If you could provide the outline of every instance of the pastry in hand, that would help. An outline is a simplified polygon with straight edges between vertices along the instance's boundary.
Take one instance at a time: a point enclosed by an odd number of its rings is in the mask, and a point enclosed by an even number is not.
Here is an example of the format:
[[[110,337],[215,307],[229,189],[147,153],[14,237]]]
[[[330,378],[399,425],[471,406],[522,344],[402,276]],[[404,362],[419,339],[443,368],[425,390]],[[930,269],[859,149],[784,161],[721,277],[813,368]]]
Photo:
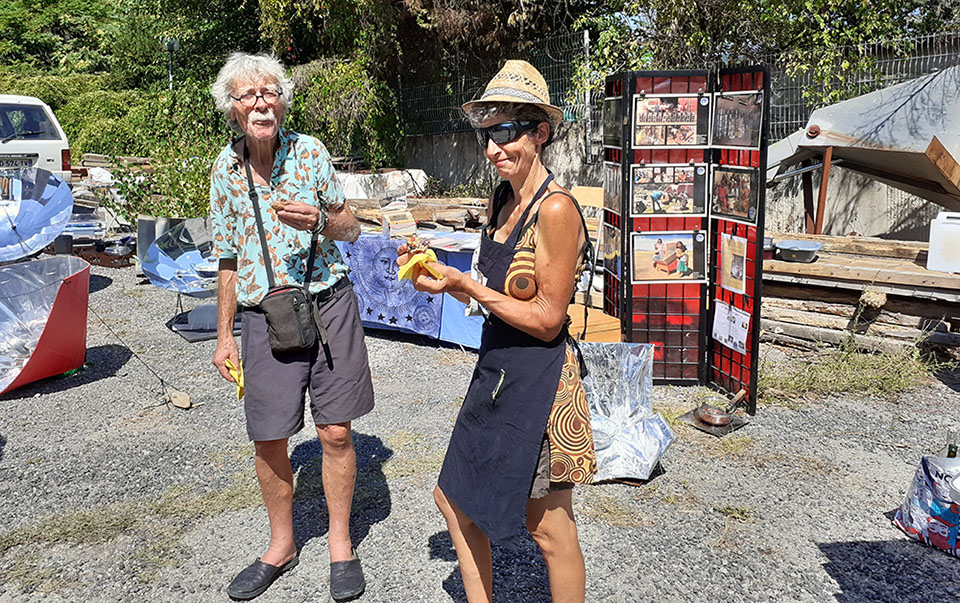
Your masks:
[[[429,248],[429,244],[427,240],[420,238],[415,235],[412,235],[405,240],[408,248],[409,259],[405,264],[401,265],[398,274],[398,279],[412,279],[414,275],[414,267],[421,266],[428,271],[433,278],[442,279],[444,275],[428,264],[431,262],[436,262],[437,258],[435,252]]]
[[[274,200],[276,201],[271,201],[270,205],[274,210],[278,212],[284,209],[288,202],[289,201],[278,200]]]
[[[411,256],[426,252],[429,248],[429,242],[425,239],[419,237],[415,235],[410,235],[406,240],[408,248],[408,252]]]

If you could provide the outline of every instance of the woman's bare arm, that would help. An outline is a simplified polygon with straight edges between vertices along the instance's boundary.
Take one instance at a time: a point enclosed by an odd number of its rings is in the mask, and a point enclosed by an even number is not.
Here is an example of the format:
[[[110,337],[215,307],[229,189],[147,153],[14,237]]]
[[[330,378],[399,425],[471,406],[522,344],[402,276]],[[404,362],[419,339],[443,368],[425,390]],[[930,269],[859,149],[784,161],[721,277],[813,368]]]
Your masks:
[[[464,294],[477,300],[505,322],[529,334],[545,341],[552,340],[561,330],[573,292],[575,271],[584,239],[579,213],[568,197],[556,195],[544,201],[539,211],[535,263],[536,297],[527,301],[517,300],[478,283],[456,269],[438,264],[432,264],[445,275],[445,279],[437,280],[422,272],[415,277],[414,284],[419,289],[436,293],[443,292]]]

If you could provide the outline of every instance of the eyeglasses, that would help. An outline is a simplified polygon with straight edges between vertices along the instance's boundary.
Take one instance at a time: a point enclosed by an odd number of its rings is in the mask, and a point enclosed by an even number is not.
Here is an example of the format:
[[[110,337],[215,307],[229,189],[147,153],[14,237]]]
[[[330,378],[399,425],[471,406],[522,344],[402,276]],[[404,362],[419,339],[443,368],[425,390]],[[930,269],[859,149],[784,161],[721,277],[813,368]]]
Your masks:
[[[483,147],[487,146],[489,140],[493,140],[494,144],[501,145],[514,141],[526,131],[533,130],[539,126],[539,122],[531,121],[508,121],[485,128],[477,128],[475,130],[478,143]]]
[[[279,99],[282,93],[282,90],[279,89],[275,90],[268,90],[258,94],[250,93],[246,93],[238,97],[230,95],[231,98],[236,101],[247,107],[252,107],[256,105],[258,100],[262,98],[265,103],[269,105],[275,104]]]

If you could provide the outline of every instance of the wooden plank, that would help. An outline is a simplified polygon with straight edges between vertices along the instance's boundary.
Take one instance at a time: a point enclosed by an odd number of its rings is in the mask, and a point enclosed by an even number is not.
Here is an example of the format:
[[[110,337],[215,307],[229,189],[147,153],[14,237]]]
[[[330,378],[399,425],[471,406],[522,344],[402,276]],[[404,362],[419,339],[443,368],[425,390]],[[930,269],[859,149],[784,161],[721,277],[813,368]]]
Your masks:
[[[916,341],[922,337],[923,333],[920,329],[879,323],[862,323],[846,317],[807,311],[767,306],[762,309],[762,317],[781,322],[820,328],[854,332],[873,336]]]
[[[857,315],[862,323],[877,323],[908,327],[929,331],[947,331],[946,324],[939,318],[930,318],[885,310],[877,312],[862,308],[858,305],[807,300],[803,299],[787,299],[764,295],[762,302],[762,310],[770,309],[784,309],[811,312],[842,317],[850,319]]]
[[[602,292],[594,291],[590,295],[590,307],[600,309],[602,310],[603,306],[603,296]],[[584,304],[584,292],[579,291],[575,293],[575,304]]]
[[[572,195],[582,207],[603,207],[603,191],[602,187],[597,187],[575,186],[570,191]]]
[[[620,320],[595,309],[590,309],[587,321],[588,326],[585,341],[602,342],[621,342]],[[571,304],[568,308],[568,315],[572,321],[569,330],[574,337],[578,337],[583,328],[583,321],[584,307],[580,304]]]
[[[960,165],[957,160],[944,146],[938,137],[934,136],[926,149],[925,154],[936,167],[944,176],[956,189],[960,189]]]
[[[763,265],[764,273],[802,276],[810,276],[872,284],[877,283],[886,283],[906,286],[935,288],[955,291],[960,290],[960,275],[953,275],[932,271],[912,272],[871,267],[860,268],[856,267],[817,261],[809,264],[786,262],[778,260],[764,260]]]
[[[867,287],[859,290],[832,288],[811,285],[774,282],[764,282],[763,299],[781,299],[788,302],[814,300],[820,303],[849,305],[855,307],[859,306],[863,290],[874,290],[874,287]],[[895,315],[907,316],[934,322],[947,321],[954,324],[953,331],[960,332],[960,303],[954,303],[938,300],[930,300],[918,301],[914,298],[895,295],[887,295],[887,300],[881,309],[884,313]]]
[[[842,289],[860,292],[867,288],[887,294],[917,299],[932,300],[955,303],[960,303],[960,293],[955,291],[941,288],[917,287],[899,285],[855,282],[810,276],[803,276],[788,274],[763,273],[764,288],[768,282],[790,283],[799,286],[814,286],[824,288]]]
[[[770,331],[761,331],[760,338],[761,342],[769,343],[802,349],[808,351],[816,351],[819,347],[818,343],[797,338],[782,334],[774,333]]]
[[[907,348],[912,347],[911,343],[901,340],[897,340],[854,334],[844,331],[788,323],[767,319],[761,319],[761,329],[775,334],[788,336],[815,342],[837,345],[848,340],[852,336],[859,348],[871,351],[897,353]]]
[[[775,243],[784,240],[798,240],[819,242],[824,245],[822,252],[827,253],[833,253],[904,259],[914,261],[927,253],[929,245],[925,242],[888,240],[872,237],[819,235],[802,233],[788,233],[767,231],[765,235],[773,237]]]

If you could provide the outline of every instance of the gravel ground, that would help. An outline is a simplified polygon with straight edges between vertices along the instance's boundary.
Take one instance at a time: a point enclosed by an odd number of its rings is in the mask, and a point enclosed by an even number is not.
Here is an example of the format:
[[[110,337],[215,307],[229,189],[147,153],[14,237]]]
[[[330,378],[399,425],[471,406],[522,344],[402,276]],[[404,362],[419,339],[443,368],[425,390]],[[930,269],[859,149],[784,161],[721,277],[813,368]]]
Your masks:
[[[150,286],[132,270],[92,269],[87,366],[75,375],[32,384],[0,398],[0,601],[226,601],[225,588],[233,575],[259,555],[269,536],[253,473],[252,446],[246,442],[242,409],[210,363],[215,342],[188,343],[163,325],[174,313],[174,294]],[[956,601],[960,596],[960,561],[909,540],[889,524],[922,455],[942,446],[947,423],[960,424],[960,384],[934,381],[892,400],[853,396],[820,398],[800,410],[765,406],[746,428],[720,441],[680,424],[677,441],[662,460],[666,472],[645,486],[605,485],[577,488],[573,498],[587,567],[588,601]],[[465,601],[452,545],[430,495],[475,356],[419,338],[370,331],[367,339],[377,398],[376,410],[354,423],[359,475],[351,529],[369,581],[363,602]],[[320,475],[320,445],[307,429],[290,441],[297,482],[295,520],[303,561],[257,600],[266,602],[329,601],[326,521]],[[531,540],[519,554],[495,549],[495,600],[516,602],[550,601],[545,567]],[[200,406],[186,411],[160,404],[160,385],[131,351]],[[693,405],[691,388],[657,387],[655,404],[669,414]]]

